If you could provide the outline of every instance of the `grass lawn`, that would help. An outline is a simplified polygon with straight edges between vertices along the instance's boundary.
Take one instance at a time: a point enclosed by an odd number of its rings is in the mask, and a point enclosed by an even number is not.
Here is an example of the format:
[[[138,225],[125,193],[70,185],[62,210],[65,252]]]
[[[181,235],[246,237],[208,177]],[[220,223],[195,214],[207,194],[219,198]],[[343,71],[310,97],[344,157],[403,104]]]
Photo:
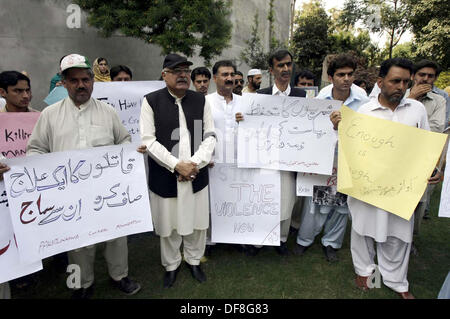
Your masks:
[[[134,296],[126,296],[112,286],[107,271],[101,243],[97,248],[95,271],[96,275],[94,298],[105,299],[113,298],[148,299],[238,299],[242,298],[255,299],[265,298],[278,299],[383,299],[398,298],[396,294],[382,284],[380,289],[373,289],[368,292],[362,292],[355,287],[354,280],[355,276],[352,264],[350,249],[350,222],[349,222],[343,246],[338,253],[340,259],[339,263],[331,264],[326,261],[321,248],[319,236],[303,257],[294,256],[280,257],[272,247],[265,247],[257,256],[251,257],[243,254],[230,245],[217,245],[206,263],[201,265],[207,276],[207,281],[201,284],[193,280],[187,267],[183,263],[173,288],[163,290],[162,281],[164,270],[160,262],[159,238],[151,233],[138,234],[128,237],[130,277],[140,282],[143,289]],[[410,290],[417,298],[432,299],[436,298],[450,268],[450,218],[437,218],[441,186],[437,186],[432,198],[431,219],[423,221],[420,236],[414,240],[419,252],[419,256],[411,256],[408,275]],[[12,288],[12,299],[38,299],[56,298],[65,299],[70,298],[71,292],[66,286],[67,273],[57,273],[51,258],[44,260],[44,269],[35,275],[36,283],[29,288],[23,289]],[[291,234],[287,245],[293,250],[296,234]]]

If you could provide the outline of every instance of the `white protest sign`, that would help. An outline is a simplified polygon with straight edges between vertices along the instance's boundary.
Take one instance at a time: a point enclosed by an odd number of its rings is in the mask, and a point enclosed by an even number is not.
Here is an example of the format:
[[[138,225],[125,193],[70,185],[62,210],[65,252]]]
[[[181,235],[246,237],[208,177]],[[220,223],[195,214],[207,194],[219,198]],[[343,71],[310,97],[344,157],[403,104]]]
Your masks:
[[[332,175],[323,175],[312,173],[300,173],[302,172],[297,173],[296,184],[296,192],[297,196],[313,196],[313,186],[333,186],[337,187],[337,168],[335,165],[333,168]]]
[[[139,144],[123,144],[119,145],[52,153],[8,160],[3,161],[12,169],[4,174],[11,217],[19,249],[20,259],[25,262],[33,262],[59,253],[131,234],[153,230],[149,201],[143,155],[135,151]]]
[[[280,175],[278,171],[257,169],[241,169],[232,164],[224,164],[218,163],[209,171],[210,181],[211,229],[211,242],[279,246],[280,238]]]
[[[442,186],[440,203],[438,216],[441,217],[445,217],[450,218],[450,163],[450,146],[447,151],[446,158],[446,166],[444,176],[444,180]]]
[[[261,168],[322,174],[331,176],[337,137],[329,117],[332,111],[337,110],[342,106],[340,101],[293,97],[286,97],[256,94],[246,94],[242,98],[244,120],[239,123],[238,134],[238,167]]]
[[[140,142],[139,123],[141,108],[141,104],[144,97],[147,94],[165,87],[165,81],[118,81],[116,82],[95,82],[92,97],[99,100],[107,103],[114,107],[124,126],[126,127],[130,134],[133,142]]]
[[[0,181],[0,283],[24,276],[42,269],[42,262],[40,261],[29,264],[23,264],[20,262],[19,255],[14,235],[13,227],[11,221],[5,187],[3,181]]]

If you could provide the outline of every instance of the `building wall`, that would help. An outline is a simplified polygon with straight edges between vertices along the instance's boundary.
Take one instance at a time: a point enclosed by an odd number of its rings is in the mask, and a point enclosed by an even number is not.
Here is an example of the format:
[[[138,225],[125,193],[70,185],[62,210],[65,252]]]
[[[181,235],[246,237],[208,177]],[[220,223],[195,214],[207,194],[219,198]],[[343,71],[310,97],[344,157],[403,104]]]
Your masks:
[[[133,71],[133,80],[159,80],[163,59],[159,47],[145,43],[141,40],[123,36],[118,33],[109,38],[100,37],[97,30],[87,24],[86,13],[81,13],[81,28],[69,28],[66,22],[72,11],[67,12],[67,8],[73,2],[69,0],[1,0],[0,13],[0,20],[2,24],[0,31],[1,54],[0,65],[0,71],[13,70],[26,71],[31,78],[33,97],[31,105],[35,108],[40,110],[47,105],[42,101],[48,93],[50,80],[57,72],[60,58],[65,54],[78,53],[87,56],[91,63],[98,56],[106,57],[111,65],[122,64],[128,65]],[[239,61],[239,54],[245,46],[244,41],[249,38],[254,15],[258,11],[260,19],[261,37],[268,48],[268,25],[267,16],[269,8],[269,0],[234,0],[230,19],[233,24],[232,38],[229,49],[224,50],[221,56],[211,62],[224,58],[233,59],[237,62],[238,68],[245,75],[250,67]],[[290,0],[275,1],[276,33],[281,40],[287,40],[289,30],[290,12]],[[203,59],[195,56],[189,59],[194,63],[194,67],[203,65]],[[215,88],[213,84],[209,91],[212,92]],[[268,83],[268,79],[264,80],[263,85]]]

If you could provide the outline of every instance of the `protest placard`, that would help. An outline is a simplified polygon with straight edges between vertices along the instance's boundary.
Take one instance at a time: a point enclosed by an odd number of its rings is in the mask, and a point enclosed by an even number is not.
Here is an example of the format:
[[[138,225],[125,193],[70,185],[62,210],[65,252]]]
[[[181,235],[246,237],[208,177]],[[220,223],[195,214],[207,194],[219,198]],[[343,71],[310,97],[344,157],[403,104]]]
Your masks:
[[[0,180],[0,283],[1,283],[33,273],[42,269],[42,262],[40,261],[29,264],[24,264],[20,262],[18,250],[15,239],[10,216],[6,192],[4,182]]]
[[[339,109],[341,105],[340,101],[305,98],[274,96],[258,94],[247,94],[242,97],[242,112],[245,119],[239,123],[238,134],[238,167],[255,168],[261,168],[322,174],[331,176],[336,142],[336,135],[329,117],[332,111]]]
[[[394,122],[358,113],[343,105],[341,111],[342,119],[339,125],[338,180],[338,191],[385,210],[409,221],[428,184],[428,180],[434,169],[446,141],[447,135],[436,133]]]
[[[95,82],[92,97],[109,104],[115,109],[124,126],[126,127],[130,134],[133,142],[140,142],[139,123],[141,108],[141,104],[144,97],[147,94],[165,87],[165,81],[118,81],[116,82]]]
[[[4,176],[11,217],[18,245],[21,260],[25,262],[33,262],[59,253],[131,234],[153,230],[150,209],[143,155],[135,151],[139,144],[123,144],[119,145],[52,153],[12,159],[5,161],[11,169]]]
[[[323,175],[312,173],[300,173],[302,172],[297,173],[296,184],[296,192],[297,196],[313,196],[313,186],[332,186],[337,187],[337,167],[333,165],[332,175]]]
[[[7,158],[11,158],[25,156],[27,142],[40,115],[40,112],[5,112],[0,114],[0,122],[1,126],[0,133],[0,149],[1,155]]]
[[[233,164],[216,163],[214,167],[210,169],[210,194],[211,216],[211,232],[212,242],[279,246],[280,240],[280,175],[278,171],[257,169],[242,169]]]

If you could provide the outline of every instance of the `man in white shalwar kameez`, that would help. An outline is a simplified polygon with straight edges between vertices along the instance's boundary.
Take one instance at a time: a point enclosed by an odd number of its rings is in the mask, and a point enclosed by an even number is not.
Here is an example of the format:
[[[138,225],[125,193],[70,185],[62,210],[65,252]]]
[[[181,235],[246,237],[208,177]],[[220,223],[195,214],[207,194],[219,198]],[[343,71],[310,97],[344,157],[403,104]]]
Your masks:
[[[356,275],[356,285],[363,290],[369,289],[368,282],[376,267],[374,259],[376,253],[378,261],[378,267],[384,284],[396,292],[404,299],[415,299],[409,291],[409,284],[407,280],[407,275],[413,231],[414,220],[413,216],[408,220],[356,199],[348,196],[348,206],[352,219],[351,242],[351,253]],[[385,60],[381,65],[377,84],[381,90],[378,96],[359,108],[357,112],[427,130],[430,130],[425,107],[421,103],[415,100],[403,98],[409,83],[412,70],[412,63],[408,60],[399,58]],[[340,111],[335,111],[329,116],[336,130],[341,118]],[[428,183],[435,183],[437,178],[430,178]]]
[[[216,85],[216,92],[206,95],[206,100],[210,103],[215,129],[217,136],[217,142],[212,162],[215,163],[226,163],[235,164],[237,157],[237,123],[235,120],[235,113],[237,112],[238,102],[241,96],[233,93],[235,72],[236,72],[236,67],[231,60],[222,60],[216,62],[213,67],[213,79]],[[209,228],[207,236],[207,246],[205,254],[207,257],[211,252],[211,247],[216,244],[211,242],[211,228]]]
[[[115,110],[105,103],[92,98],[94,75],[86,57],[76,54],[70,54],[62,59],[60,68],[64,86],[68,92],[68,97],[44,109],[41,114],[28,141],[27,148],[27,156],[87,148],[130,143],[131,138],[128,132],[121,122]],[[128,277],[128,249],[126,236],[106,241],[104,253],[108,268],[108,272],[115,285],[128,296],[136,293],[141,289],[141,285]],[[79,265],[81,270],[81,289],[74,289],[73,298],[89,298],[93,292],[95,255],[97,245],[88,245],[68,252],[69,263]]]
[[[180,248],[183,242],[183,255],[193,277],[200,282],[206,281],[206,277],[200,267],[200,260],[204,253],[207,229],[209,225],[208,167],[216,142],[210,105],[202,94],[188,90],[190,82],[190,71],[188,67],[193,64],[177,54],[168,54],[164,60],[162,77],[166,83],[166,88],[150,93],[144,98],[141,109],[140,126],[142,143],[147,147],[149,155],[149,176],[150,200],[155,229],[160,238],[162,264],[166,271],[163,282],[164,287],[169,288],[174,284],[182,259]]]
[[[293,72],[293,60],[292,55],[289,51],[281,49],[270,55],[268,59],[269,69],[270,73],[274,76],[274,86],[265,88],[256,91],[257,94],[264,94],[278,96],[306,97],[306,93],[303,89],[295,87],[291,87],[289,83]],[[280,214],[280,246],[274,246],[279,255],[285,256],[289,255],[287,243],[291,221],[291,216],[296,200],[296,172],[290,171],[280,171],[281,191]],[[240,121],[244,119],[242,113],[236,113],[236,120]],[[253,254],[257,254],[256,250]]]

